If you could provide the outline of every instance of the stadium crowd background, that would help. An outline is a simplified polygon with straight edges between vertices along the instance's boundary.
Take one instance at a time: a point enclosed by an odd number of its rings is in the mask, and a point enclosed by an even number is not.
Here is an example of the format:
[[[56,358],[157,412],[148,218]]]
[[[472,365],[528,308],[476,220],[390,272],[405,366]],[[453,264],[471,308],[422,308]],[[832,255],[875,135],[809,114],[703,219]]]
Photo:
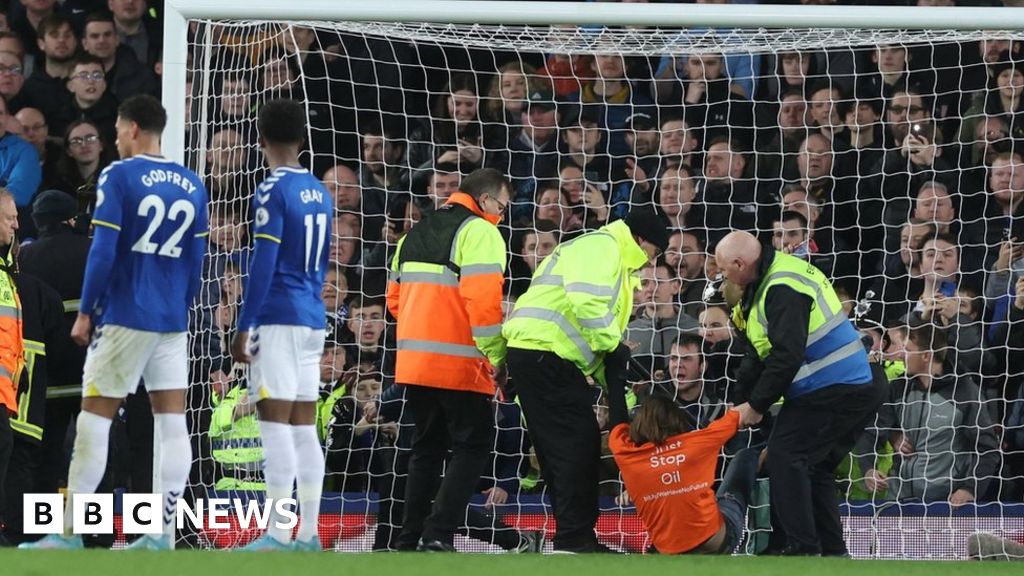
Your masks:
[[[398,239],[458,188],[460,177],[479,167],[496,167],[513,179],[513,201],[502,230],[509,244],[508,304],[525,291],[531,274],[556,245],[625,215],[632,207],[652,206],[673,229],[671,245],[655,267],[644,270],[628,337],[633,353],[702,425],[716,418],[734,398],[729,382],[743,349],[721,295],[705,301],[706,287],[717,276],[713,247],[731,229],[748,229],[781,250],[803,256],[833,278],[875,361],[884,362],[893,382],[891,396],[841,474],[850,499],[946,500],[1018,502],[1024,499],[1024,131],[1024,45],[1010,40],[875,46],[808,51],[635,57],[502,52],[374,37],[323,28],[191,24],[190,63],[210,62],[211,74],[188,76],[186,165],[203,176],[211,195],[211,245],[203,292],[193,315],[190,421],[195,459],[192,482],[196,488],[259,489],[259,428],[241,390],[245,380],[227,352],[247,271],[251,197],[262,178],[255,121],[260,103],[284,96],[305,102],[310,116],[309,165],[335,198],[334,235],[324,297],[330,322],[322,367],[321,433],[326,449],[330,491],[376,494],[382,505],[399,498],[411,427],[393,378],[393,327],[383,305],[388,263]],[[118,101],[134,93],[160,94],[161,2],[138,0],[13,0],[0,17],[0,177],[17,198],[23,242],[37,236],[31,205],[40,190],[59,189],[79,201],[78,230],[86,235],[99,172],[116,157],[112,134]],[[497,442],[480,490],[495,505],[544,490],[515,402],[496,401]],[[143,395],[129,400],[114,434],[115,451],[104,485],[148,492],[151,441]],[[945,358],[945,375],[925,390],[903,376],[914,355],[933,349]],[[610,456],[602,475],[603,494],[627,502]],[[67,468],[50,462],[35,486],[60,487]],[[923,342],[911,329],[922,324],[941,326],[945,336]],[[607,413],[595,388],[595,416],[606,423]],[[756,442],[756,430],[736,442]]]

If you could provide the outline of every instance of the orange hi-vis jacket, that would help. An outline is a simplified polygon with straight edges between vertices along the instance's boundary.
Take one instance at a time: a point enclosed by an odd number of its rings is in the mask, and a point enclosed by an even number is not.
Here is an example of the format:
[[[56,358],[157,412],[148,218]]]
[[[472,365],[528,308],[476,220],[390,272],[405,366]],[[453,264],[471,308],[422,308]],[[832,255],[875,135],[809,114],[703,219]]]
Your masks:
[[[469,194],[458,192],[453,194],[445,205],[419,222],[400,241],[391,266],[387,297],[388,309],[397,321],[396,383],[475,392],[492,395],[495,391],[491,368],[504,362],[507,344],[501,334],[503,288],[506,251],[503,239],[496,226],[501,217],[484,213]]]
[[[17,413],[17,384],[24,362],[21,302],[18,297],[15,282],[12,274],[13,258],[8,254],[0,265],[3,269],[0,273],[0,403],[11,413]]]

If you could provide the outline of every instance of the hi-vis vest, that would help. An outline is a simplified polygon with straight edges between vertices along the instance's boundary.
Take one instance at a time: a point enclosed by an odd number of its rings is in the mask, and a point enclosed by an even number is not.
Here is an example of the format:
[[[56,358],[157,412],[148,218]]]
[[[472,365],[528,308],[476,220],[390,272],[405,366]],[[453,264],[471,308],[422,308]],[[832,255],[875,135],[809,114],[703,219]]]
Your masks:
[[[865,384],[873,380],[867,354],[856,330],[846,314],[831,284],[820,270],[802,259],[776,251],[774,260],[762,279],[753,298],[753,302],[745,316],[741,305],[733,309],[733,323],[745,333],[760,359],[764,360],[771,351],[771,344],[767,336],[764,306],[768,289],[774,286],[786,286],[812,299],[804,361],[784,397],[791,399],[819,389],[838,384]]]
[[[492,367],[504,363],[506,348],[501,332],[503,287],[506,256],[505,244],[496,226],[501,217],[484,213],[469,194],[458,192],[452,195],[444,206],[426,217],[409,231],[400,241],[392,263],[387,296],[388,309],[397,320],[397,345],[395,382],[399,383],[493,395]]]
[[[572,362],[586,375],[595,374],[603,365],[604,355],[617,347],[628,324],[632,309],[633,293],[639,286],[639,279],[633,274],[648,262],[647,254],[637,244],[625,222],[618,221],[559,245],[539,266],[526,293],[519,298],[503,329],[509,347],[551,352],[563,359]]]
[[[12,275],[13,257],[8,253],[2,260],[0,275],[0,403],[11,413],[17,413],[17,403],[16,396],[17,386],[24,363],[22,313],[14,279]]]
[[[234,419],[234,410],[238,403],[249,391],[239,386],[235,386],[220,400],[215,394],[213,399],[214,409],[211,419],[209,435],[212,447],[212,457],[219,465],[224,474],[215,484],[215,490],[221,491],[238,490],[264,490],[265,486],[261,472],[264,458],[257,413],[250,414],[238,419]]]

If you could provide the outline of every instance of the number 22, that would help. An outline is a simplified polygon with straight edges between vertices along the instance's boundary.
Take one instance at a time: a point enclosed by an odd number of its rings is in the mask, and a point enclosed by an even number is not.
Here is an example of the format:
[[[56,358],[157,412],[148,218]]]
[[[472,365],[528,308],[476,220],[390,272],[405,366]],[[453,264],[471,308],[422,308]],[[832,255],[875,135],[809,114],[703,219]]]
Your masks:
[[[161,197],[153,194],[144,197],[138,207],[137,215],[147,219],[152,211],[154,213],[145,232],[132,247],[133,251],[145,254],[154,254],[174,258],[179,258],[182,252],[181,241],[187,230],[193,222],[195,217],[195,208],[189,200],[179,199],[171,204],[169,211]],[[151,241],[152,237],[164,222],[165,218],[173,222],[177,222],[180,215],[183,215],[182,221],[168,239],[161,245]]]

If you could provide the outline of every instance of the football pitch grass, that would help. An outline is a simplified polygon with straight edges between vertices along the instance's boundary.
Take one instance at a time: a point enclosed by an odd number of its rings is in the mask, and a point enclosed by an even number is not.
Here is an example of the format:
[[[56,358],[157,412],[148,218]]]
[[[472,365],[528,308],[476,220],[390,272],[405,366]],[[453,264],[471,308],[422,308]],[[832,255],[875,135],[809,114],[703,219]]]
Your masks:
[[[89,574],[155,576],[173,575],[262,576],[294,575],[307,576],[319,574],[421,576],[599,576],[603,575],[642,576],[864,576],[1019,575],[1024,574],[1024,563],[950,561],[946,562],[853,560],[818,558],[579,555],[573,556],[396,553],[392,554],[369,554],[249,553],[214,551],[132,552],[100,550],[66,551],[23,551],[8,549],[0,551],[0,565],[6,575],[48,575],[55,574],[81,576]]]

